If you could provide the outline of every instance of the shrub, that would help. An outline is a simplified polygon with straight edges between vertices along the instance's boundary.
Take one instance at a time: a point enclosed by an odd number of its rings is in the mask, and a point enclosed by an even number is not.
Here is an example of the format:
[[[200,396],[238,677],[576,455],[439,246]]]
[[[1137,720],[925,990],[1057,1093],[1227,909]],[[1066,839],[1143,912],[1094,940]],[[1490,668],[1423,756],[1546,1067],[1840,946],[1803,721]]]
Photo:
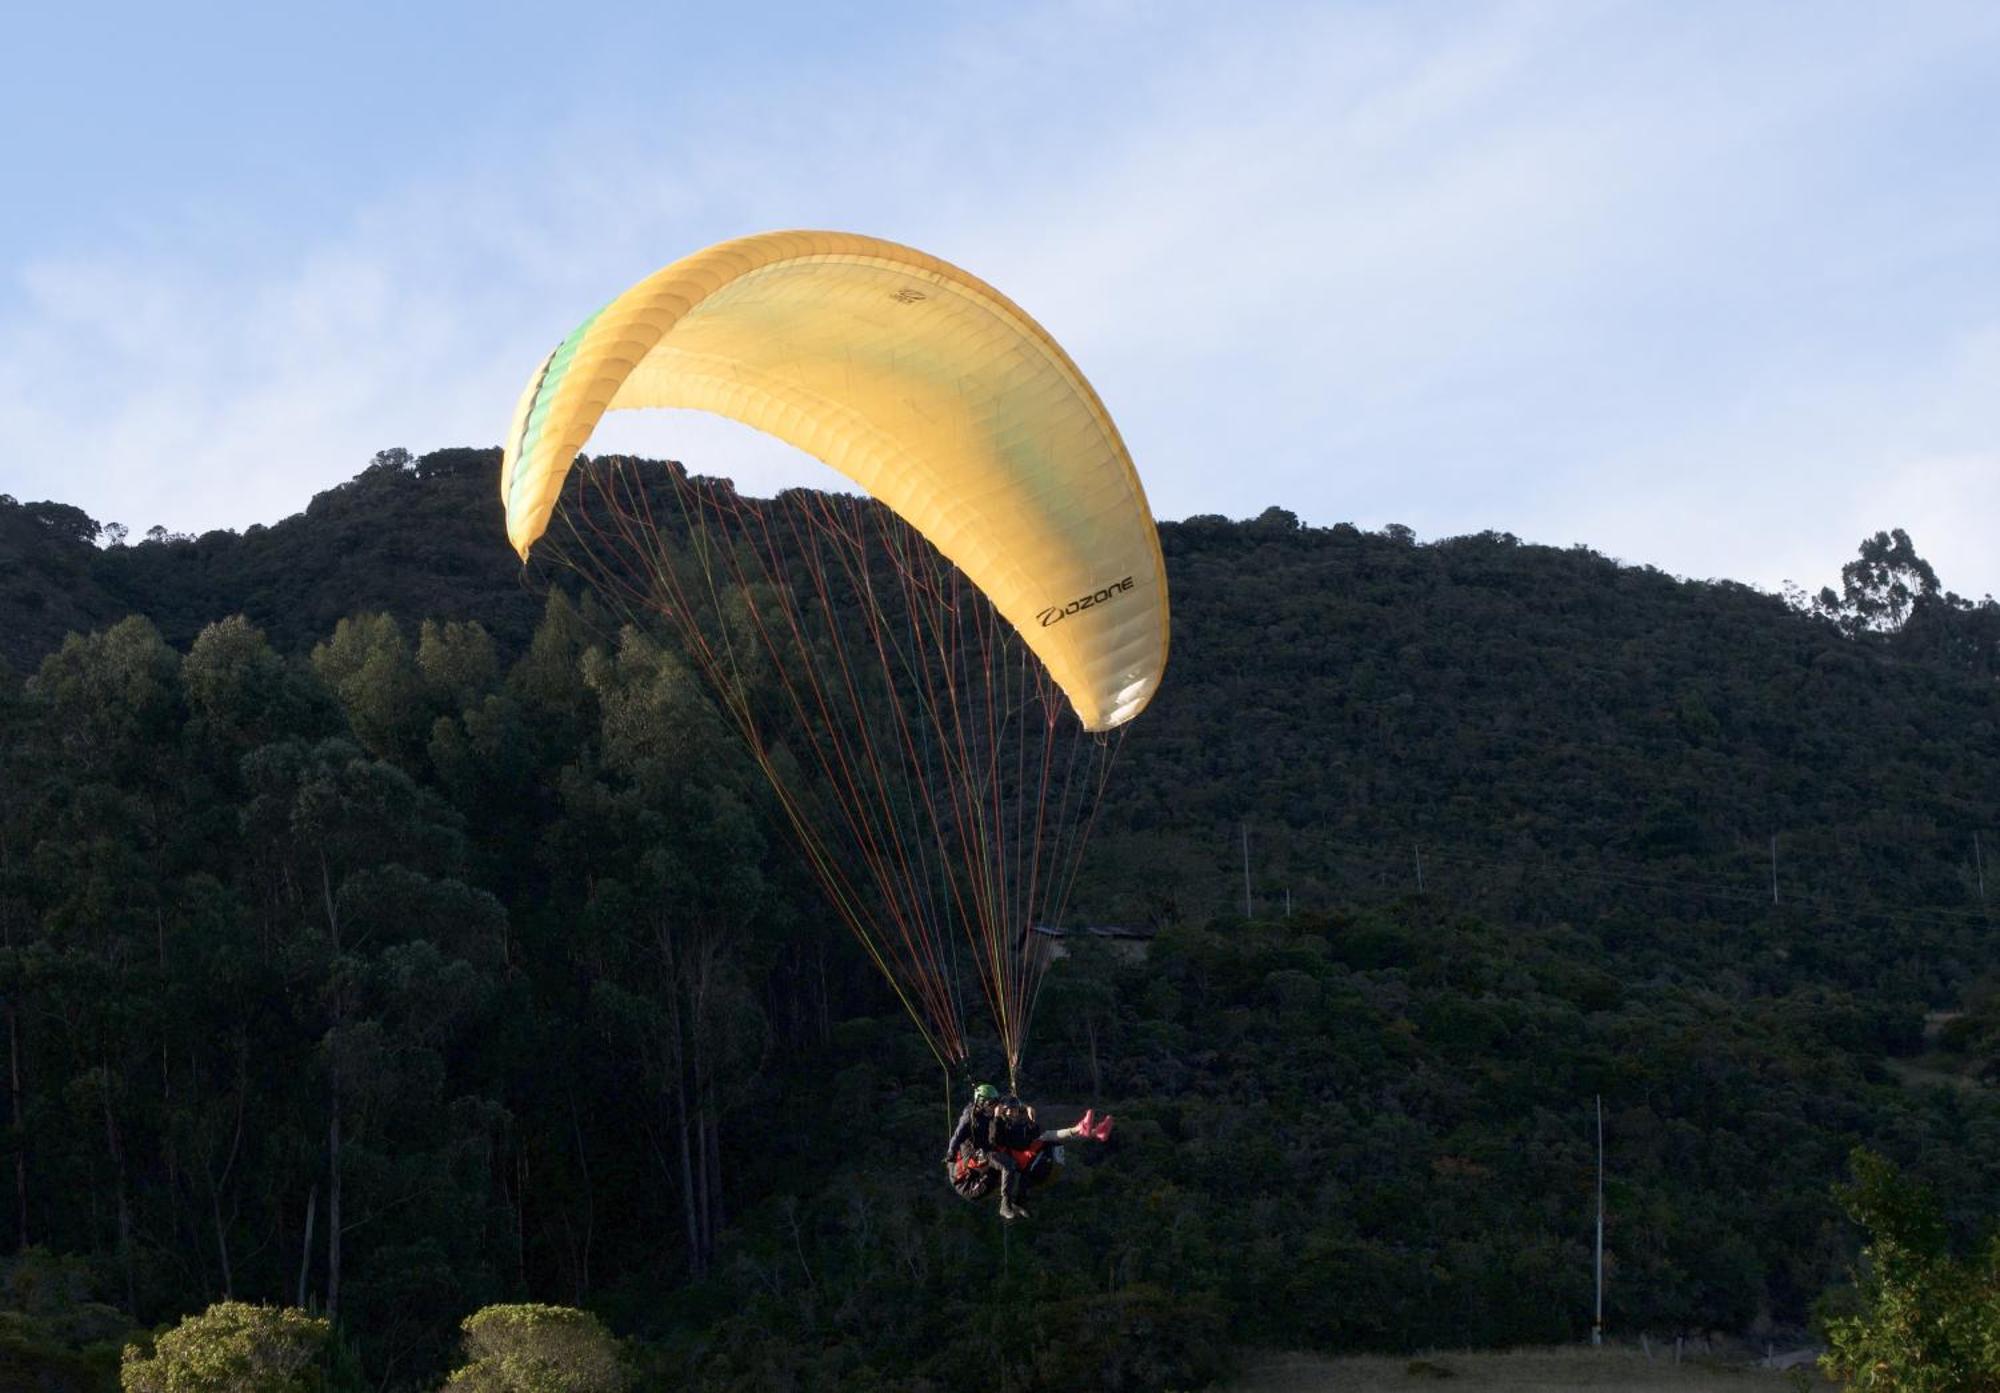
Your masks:
[[[175,1329],[157,1337],[150,1355],[137,1345],[126,1346],[121,1376],[124,1393],[321,1393],[325,1386],[323,1362],[331,1341],[330,1322],[295,1309],[232,1302],[218,1303],[199,1315],[187,1317]]]
[[[1857,1313],[1825,1320],[1830,1351],[1821,1361],[1828,1373],[1856,1388],[1893,1390],[1897,1393],[2000,1393],[2000,1239],[1973,1260],[1958,1260],[1948,1252],[1946,1228],[1932,1193],[1905,1179],[1889,1161],[1860,1148],[1851,1156],[1855,1183],[1836,1191],[1848,1214],[1870,1234],[1852,1300]]]
[[[537,1304],[489,1305],[462,1322],[467,1365],[454,1373],[446,1386],[447,1393],[623,1393],[628,1381],[619,1359],[618,1344],[593,1314],[575,1309]]]

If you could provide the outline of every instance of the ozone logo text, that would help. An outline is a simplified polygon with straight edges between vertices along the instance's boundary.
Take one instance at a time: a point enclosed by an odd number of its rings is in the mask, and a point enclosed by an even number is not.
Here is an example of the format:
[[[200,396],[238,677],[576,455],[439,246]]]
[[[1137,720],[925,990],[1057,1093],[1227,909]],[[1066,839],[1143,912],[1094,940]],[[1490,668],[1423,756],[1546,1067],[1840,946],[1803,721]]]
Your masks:
[[[1063,605],[1049,607],[1041,611],[1038,616],[1041,627],[1050,627],[1066,618],[1110,601],[1132,590],[1134,585],[1134,577],[1128,576],[1096,591],[1074,599]]]

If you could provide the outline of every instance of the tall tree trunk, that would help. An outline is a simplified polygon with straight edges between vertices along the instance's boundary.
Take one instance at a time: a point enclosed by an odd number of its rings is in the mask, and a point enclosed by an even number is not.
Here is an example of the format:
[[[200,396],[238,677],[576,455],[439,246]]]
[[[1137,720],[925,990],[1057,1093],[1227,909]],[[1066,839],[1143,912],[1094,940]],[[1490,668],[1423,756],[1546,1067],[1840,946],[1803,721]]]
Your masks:
[[[211,1218],[222,1272],[223,1296],[225,1300],[233,1299],[233,1275],[227,1239],[227,1229],[221,1213],[220,1194],[227,1186],[240,1149],[243,1133],[244,1108],[247,1092],[247,1081],[244,1054],[247,1049],[246,1045],[239,1049],[239,1078],[237,1094],[237,1110],[230,1151],[219,1179],[208,1169],[205,1147],[203,1151],[204,1170],[209,1182]]]
[[[323,849],[319,853],[324,908],[328,923],[333,977],[332,1028],[329,1034],[334,1044],[329,1057],[330,1099],[328,1138],[329,1170],[327,1317],[331,1321],[338,1321],[342,1251],[342,1213],[343,1181],[341,1112],[343,1092],[339,1058],[343,1046],[344,1004],[340,982],[341,932],[336,900],[331,884],[330,870]]]
[[[594,1194],[588,1160],[574,1094],[570,1093],[570,1104],[573,1138],[584,1187],[584,1232],[579,1254],[576,1291],[576,1303],[581,1306],[590,1286],[590,1255],[594,1226]]]
[[[699,951],[694,957],[694,978],[689,984],[689,1050],[692,1069],[693,1139],[696,1163],[698,1228],[704,1269],[715,1248],[714,1202],[713,1193],[717,1178],[712,1171],[709,1138],[707,1050],[705,1046],[707,1019],[706,1002],[707,954]]]
[[[681,1060],[677,1049],[672,1065],[673,1087],[680,1154],[681,1186],[691,1274],[698,1278],[706,1274],[706,1265],[701,1243],[701,1228],[697,1213],[696,1180],[690,1141],[690,1118]]]
[[[712,1110],[707,1122],[708,1188],[710,1207],[708,1230],[711,1254],[725,1220],[719,1146],[719,1122]]]
[[[17,1250],[25,1250],[31,1242],[25,1160],[26,1143],[17,1013],[10,996],[6,1010],[9,1045],[11,1124],[13,1140],[15,1193],[17,1216]]]
[[[120,1254],[124,1273],[128,1312],[137,1316],[135,1264],[132,1239],[132,1225],[125,1163],[121,1140],[111,1102],[111,1085],[112,1073],[108,1061],[103,1067],[101,1095],[108,1150],[113,1164],[116,1195]]]
[[[692,1142],[694,1150],[694,1174],[696,1197],[696,1246],[701,1271],[707,1271],[708,1257],[712,1250],[711,1213],[709,1195],[708,1154],[705,1131],[705,1118],[700,1110],[699,1085],[697,1081],[692,1124]]]
[[[517,1290],[520,1297],[525,1300],[529,1290],[525,1262],[525,1213],[529,1168],[525,1140],[517,1137],[516,1142],[515,1229],[517,1269]]]
[[[819,937],[817,956],[818,962],[817,984],[818,988],[818,1006],[819,1042],[823,1047],[831,1043],[830,992],[828,981],[825,937],[822,933]]]
[[[166,1169],[166,1189],[169,1211],[168,1228],[169,1242],[178,1244],[181,1233],[180,1197],[181,1193],[174,1129],[169,1121],[160,1130],[161,1155]],[[169,1032],[162,1028],[158,1039],[162,1119],[173,1118]],[[163,910],[155,903],[156,950],[160,981],[168,981],[168,964]],[[165,874],[159,868],[155,854],[155,887],[165,885]],[[188,1232],[191,1237],[198,1234],[198,1219],[189,1215]],[[156,847],[158,815],[155,808]]]
[[[318,1186],[316,1180],[311,1186],[305,1214],[301,1262],[299,1268],[295,1306],[301,1309],[307,1308],[308,1285],[316,1223],[317,1197]]]
[[[689,1031],[682,996],[683,984],[669,924],[663,919],[655,924],[660,952],[671,1048],[664,1068],[672,1077],[680,1157],[681,1187],[691,1276],[705,1277],[709,1264],[706,1222],[708,1209],[705,1186],[705,1147],[700,1147],[695,1115],[688,1096]]]
[[[222,1273],[222,1298],[226,1301],[233,1299],[233,1277],[225,1227],[221,1214],[218,1192],[211,1182],[210,1190],[212,1226]]]
[[[327,1294],[326,1313],[329,1321],[337,1321],[339,1310],[342,1250],[342,1191],[341,1120],[338,1093],[336,1089],[329,1125],[329,1188]]]

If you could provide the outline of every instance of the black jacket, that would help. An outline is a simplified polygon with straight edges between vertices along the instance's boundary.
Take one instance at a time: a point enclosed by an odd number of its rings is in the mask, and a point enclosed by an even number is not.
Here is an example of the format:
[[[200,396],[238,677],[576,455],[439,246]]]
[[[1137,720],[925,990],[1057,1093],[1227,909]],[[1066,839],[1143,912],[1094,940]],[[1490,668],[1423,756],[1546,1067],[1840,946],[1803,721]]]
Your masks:
[[[1025,1150],[1032,1146],[1043,1134],[1044,1130],[1032,1109],[1026,1109],[1020,1119],[1011,1123],[996,1118],[992,1130],[993,1145],[1012,1150]]]
[[[948,1164],[954,1159],[963,1144],[969,1142],[981,1152],[992,1150],[995,1146],[994,1129],[997,1119],[992,1109],[981,1111],[976,1103],[968,1103],[961,1113],[947,1144],[945,1160]]]

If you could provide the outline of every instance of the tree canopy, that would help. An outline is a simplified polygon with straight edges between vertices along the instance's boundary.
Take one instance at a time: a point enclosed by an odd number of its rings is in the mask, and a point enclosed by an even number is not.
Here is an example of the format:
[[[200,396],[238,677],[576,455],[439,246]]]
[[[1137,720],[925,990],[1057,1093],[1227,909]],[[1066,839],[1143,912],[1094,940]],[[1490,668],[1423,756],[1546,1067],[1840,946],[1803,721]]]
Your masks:
[[[1108,1154],[1076,1157],[1029,1227],[1005,1234],[933,1173],[950,1112],[936,1066],[797,863],[762,785],[663,635],[617,629],[591,596],[518,571],[494,535],[490,451],[380,461],[276,528],[110,547],[0,504],[0,598],[12,671],[0,682],[0,1253],[67,1277],[63,1303],[10,1295],[0,1354],[105,1376],[97,1343],[229,1300],[298,1308],[336,1327],[373,1387],[430,1388],[496,1352],[457,1348],[467,1313],[492,1303],[576,1306],[622,1337],[641,1386],[927,1388],[979,1366],[999,1389],[1189,1386],[1220,1371],[1233,1341],[1351,1350],[1572,1339],[1588,1330],[1594,1097],[1606,1116],[1608,1315],[1613,1332],[1799,1329],[1860,1241],[1829,1192],[1860,1140],[1935,1192],[1943,1233],[1965,1244],[2000,1198],[2000,1100],[1992,1091],[2000,732],[1994,613],[1929,583],[1907,538],[1873,546],[1837,612],[1489,534],[1421,545],[1403,529],[1308,528],[1277,508],[1248,523],[1197,517],[1161,529],[1177,609],[1169,679],[1126,744],[1072,911],[1065,940],[1035,1016],[1026,1080],[1055,1123],[1092,1104],[1121,1118]]]

